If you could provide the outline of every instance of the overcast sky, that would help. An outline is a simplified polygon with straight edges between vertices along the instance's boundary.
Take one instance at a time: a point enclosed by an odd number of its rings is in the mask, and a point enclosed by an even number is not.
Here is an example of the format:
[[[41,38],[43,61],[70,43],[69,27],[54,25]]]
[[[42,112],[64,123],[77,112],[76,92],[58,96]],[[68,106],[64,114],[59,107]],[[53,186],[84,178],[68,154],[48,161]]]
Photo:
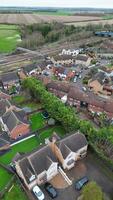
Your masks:
[[[0,0],[0,6],[35,6],[39,7],[37,6],[46,7],[88,7],[105,8],[113,8],[113,0]]]

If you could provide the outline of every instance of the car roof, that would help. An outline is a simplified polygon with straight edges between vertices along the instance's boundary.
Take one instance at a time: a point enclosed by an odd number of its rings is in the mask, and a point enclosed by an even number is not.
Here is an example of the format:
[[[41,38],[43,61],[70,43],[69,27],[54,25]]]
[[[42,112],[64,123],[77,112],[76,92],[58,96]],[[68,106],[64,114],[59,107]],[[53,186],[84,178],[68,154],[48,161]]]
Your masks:
[[[41,191],[39,187],[37,185],[33,187],[33,191],[36,192],[37,192]]]

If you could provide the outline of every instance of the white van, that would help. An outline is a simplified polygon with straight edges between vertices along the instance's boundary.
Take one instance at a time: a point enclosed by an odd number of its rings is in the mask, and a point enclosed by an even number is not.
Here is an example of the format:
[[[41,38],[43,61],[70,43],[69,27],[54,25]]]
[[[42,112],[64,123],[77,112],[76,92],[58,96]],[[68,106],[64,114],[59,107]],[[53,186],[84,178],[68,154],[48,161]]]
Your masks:
[[[33,193],[34,193],[38,200],[44,200],[45,197],[44,194],[38,186],[37,185],[33,187]]]

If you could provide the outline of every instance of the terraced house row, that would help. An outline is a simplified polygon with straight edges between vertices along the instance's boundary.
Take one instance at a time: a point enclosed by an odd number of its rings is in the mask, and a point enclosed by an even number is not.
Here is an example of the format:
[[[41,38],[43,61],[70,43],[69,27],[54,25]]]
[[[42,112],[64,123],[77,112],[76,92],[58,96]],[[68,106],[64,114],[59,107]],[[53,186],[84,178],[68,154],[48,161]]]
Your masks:
[[[44,78],[41,78],[43,79],[39,79],[46,85],[47,90],[54,94],[55,95],[63,101],[61,102],[63,102],[71,106],[74,106],[78,108],[82,108],[82,107],[86,108],[89,112],[100,113],[106,113],[106,114],[111,120],[113,117],[113,102],[112,100],[104,99],[100,98],[94,94],[88,93],[86,93],[76,86],[73,86],[73,85],[66,82],[52,81],[51,82],[48,78],[48,84],[47,81],[47,77],[45,83]]]

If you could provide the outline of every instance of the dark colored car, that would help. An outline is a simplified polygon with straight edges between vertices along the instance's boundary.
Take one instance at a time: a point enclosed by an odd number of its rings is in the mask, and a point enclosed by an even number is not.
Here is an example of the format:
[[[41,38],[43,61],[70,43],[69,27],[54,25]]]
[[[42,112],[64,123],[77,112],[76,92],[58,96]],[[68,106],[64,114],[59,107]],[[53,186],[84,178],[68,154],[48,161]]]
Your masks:
[[[51,198],[56,198],[58,195],[56,190],[50,183],[46,183],[44,186],[45,189]]]
[[[86,176],[78,180],[75,184],[75,189],[77,190],[81,190],[84,185],[88,183],[88,181],[89,181],[87,177]]]

